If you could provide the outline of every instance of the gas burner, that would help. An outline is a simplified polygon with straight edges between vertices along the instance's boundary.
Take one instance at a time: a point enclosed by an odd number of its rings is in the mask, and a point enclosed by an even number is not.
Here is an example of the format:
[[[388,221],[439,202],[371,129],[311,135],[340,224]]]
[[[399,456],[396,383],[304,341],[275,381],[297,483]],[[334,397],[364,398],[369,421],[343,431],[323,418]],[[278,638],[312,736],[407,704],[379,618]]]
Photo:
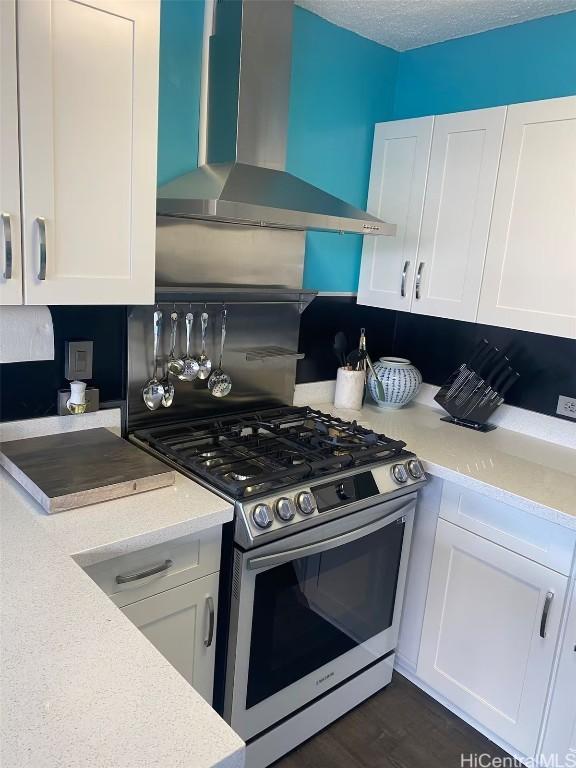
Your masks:
[[[292,465],[297,466],[301,465],[305,463],[305,459],[303,456],[296,454],[290,454],[287,458],[288,462]]]
[[[198,455],[203,458],[212,458],[219,455],[222,452],[215,448],[214,449],[201,451]]]
[[[255,464],[248,463],[243,464],[231,471],[226,473],[226,476],[238,482],[244,482],[244,480],[250,480],[258,475],[262,474],[262,470]]]
[[[214,453],[212,457],[204,459],[201,463],[203,466],[209,469],[212,468],[216,468],[226,463],[226,459],[225,458]],[[205,456],[202,453],[201,456]]]

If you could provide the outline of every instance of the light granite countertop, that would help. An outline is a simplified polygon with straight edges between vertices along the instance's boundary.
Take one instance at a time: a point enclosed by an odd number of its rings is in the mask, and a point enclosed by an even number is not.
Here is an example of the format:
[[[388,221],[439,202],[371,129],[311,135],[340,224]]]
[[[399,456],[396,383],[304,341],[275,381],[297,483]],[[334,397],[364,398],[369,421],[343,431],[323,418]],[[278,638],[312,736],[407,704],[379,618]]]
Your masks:
[[[441,421],[444,411],[415,403],[398,410],[386,410],[367,403],[361,411],[336,409],[333,404],[324,402],[312,405],[316,409],[328,412],[347,420],[356,419],[359,423],[379,432],[406,442],[407,448],[418,455],[429,473],[516,506],[536,515],[576,529],[576,450],[502,428],[486,433],[479,433]]]
[[[244,743],[83,571],[78,562],[84,565],[231,521],[234,512],[227,502],[179,474],[174,486],[50,516],[4,471],[0,469],[0,656],[1,674],[0,723],[0,763],[3,768],[203,768],[241,768],[244,763]]]

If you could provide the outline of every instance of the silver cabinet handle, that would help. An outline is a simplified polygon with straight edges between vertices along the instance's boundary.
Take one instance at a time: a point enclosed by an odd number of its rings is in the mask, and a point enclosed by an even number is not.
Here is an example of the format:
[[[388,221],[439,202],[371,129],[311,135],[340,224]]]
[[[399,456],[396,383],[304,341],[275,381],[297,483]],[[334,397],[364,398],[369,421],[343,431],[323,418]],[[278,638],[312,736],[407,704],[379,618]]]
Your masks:
[[[3,276],[4,280],[10,280],[12,277],[12,264],[13,260],[12,243],[11,218],[10,214],[2,213],[1,217],[3,228],[5,248],[4,247],[5,255],[5,266]]]
[[[415,298],[420,300],[421,296],[421,284],[422,274],[424,266],[424,262],[420,261],[417,272],[415,288]]]
[[[156,564],[144,570],[116,576],[116,584],[123,584],[136,581],[147,577],[153,575],[166,571],[173,565],[173,560],[167,559],[162,563]]]
[[[209,617],[208,628],[207,633],[204,640],[204,644],[208,649],[212,644],[214,635],[215,617],[214,602],[212,596],[206,596],[206,606],[208,611]]]
[[[554,598],[554,594],[552,591],[548,591],[545,599],[540,625],[540,638],[546,638],[547,625],[549,613],[552,602]]]
[[[410,260],[405,260],[402,272],[401,285],[401,296],[403,299],[406,295],[406,281],[408,269],[410,265]]]
[[[46,278],[46,262],[47,258],[46,249],[46,219],[42,217],[38,217],[36,221],[38,225],[39,239],[39,263],[38,280],[44,281]]]

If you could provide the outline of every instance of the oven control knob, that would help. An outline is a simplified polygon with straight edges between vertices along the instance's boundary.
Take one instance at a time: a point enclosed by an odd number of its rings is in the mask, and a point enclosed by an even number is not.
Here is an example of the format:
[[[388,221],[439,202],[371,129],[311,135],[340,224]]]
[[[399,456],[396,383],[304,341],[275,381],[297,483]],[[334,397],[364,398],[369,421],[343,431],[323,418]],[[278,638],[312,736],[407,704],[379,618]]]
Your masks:
[[[412,459],[407,462],[406,467],[410,475],[415,479],[420,479],[424,476],[424,472],[418,460]]]
[[[406,483],[408,479],[408,474],[406,469],[403,464],[395,464],[392,468],[392,473],[393,477],[397,483],[402,484]]]
[[[316,507],[317,508],[315,499],[312,493],[307,491],[303,491],[298,494],[296,498],[296,503],[299,510],[303,515],[309,515],[316,511]]]
[[[275,508],[276,515],[282,522],[289,522],[295,517],[295,509],[293,501],[289,498],[283,497],[276,501]]]
[[[265,529],[271,526],[273,521],[272,511],[269,505],[264,503],[256,505],[252,511],[252,518],[256,526],[262,529]]]

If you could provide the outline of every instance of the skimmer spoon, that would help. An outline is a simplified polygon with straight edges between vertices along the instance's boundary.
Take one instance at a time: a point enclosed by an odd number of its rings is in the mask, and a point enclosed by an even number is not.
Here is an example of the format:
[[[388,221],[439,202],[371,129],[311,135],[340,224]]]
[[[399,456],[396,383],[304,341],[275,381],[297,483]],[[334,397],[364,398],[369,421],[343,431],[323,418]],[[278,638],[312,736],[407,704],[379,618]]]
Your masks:
[[[189,311],[186,315],[186,354],[182,361],[183,363],[183,370],[178,376],[179,380],[191,382],[199,376],[199,371],[200,367],[198,362],[195,358],[191,356],[191,342],[193,323],[193,313]]]
[[[222,370],[222,363],[226,332],[226,327],[227,311],[225,307],[222,312],[220,356],[218,368],[211,374],[208,383],[208,388],[213,396],[219,398],[227,396],[230,392],[232,387],[232,381],[229,375]]]

